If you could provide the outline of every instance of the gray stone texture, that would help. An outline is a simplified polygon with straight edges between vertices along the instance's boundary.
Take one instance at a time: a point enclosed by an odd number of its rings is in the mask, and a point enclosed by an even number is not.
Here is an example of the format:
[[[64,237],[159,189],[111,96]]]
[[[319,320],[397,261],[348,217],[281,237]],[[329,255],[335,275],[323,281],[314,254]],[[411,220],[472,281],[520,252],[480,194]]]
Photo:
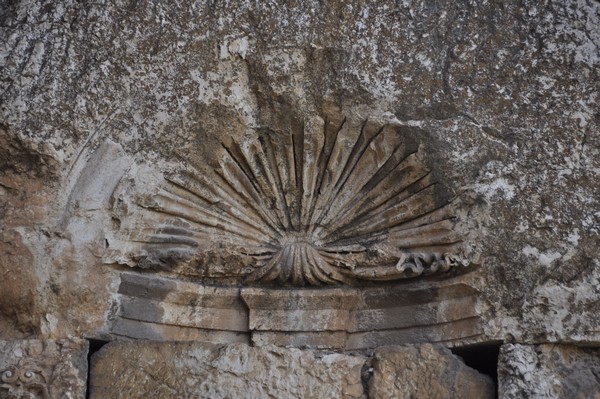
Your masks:
[[[90,397],[94,399],[115,398],[259,398],[267,397],[282,398],[364,398],[361,372],[366,359],[364,357],[270,346],[252,347],[242,344],[220,346],[198,343],[114,342],[107,345],[94,355],[92,360]]]
[[[600,399],[600,348],[583,348],[566,345],[532,345],[506,344],[501,347],[498,369],[499,385],[498,391],[500,399],[523,399],[527,398],[540,399]]]
[[[422,340],[461,345],[474,342],[561,343],[600,346],[600,134],[600,4],[597,0],[411,1],[346,2],[309,0],[293,2],[176,2],[12,0],[0,4],[0,339],[125,336],[137,338],[239,342],[218,350],[204,344],[111,344],[97,356],[95,397],[111,397],[104,389],[133,394],[137,380],[149,395],[173,395],[203,388],[203,380],[186,377],[190,361],[200,375],[227,382],[236,393],[280,392],[284,395],[315,395],[360,397],[360,357],[292,349],[250,348],[243,343],[268,344],[361,348]],[[251,138],[290,139],[289,132],[318,133],[344,116],[348,121],[347,136],[357,135],[362,122],[385,127],[385,142],[364,147],[378,166],[399,141],[409,153],[411,169],[431,171],[432,193],[399,212],[407,214],[431,203],[453,216],[440,221],[436,233],[403,237],[402,243],[416,242],[460,237],[461,258],[428,254],[404,258],[397,244],[361,251],[317,252],[303,236],[287,235],[277,244],[292,240],[272,270],[259,275],[274,286],[341,281],[356,285],[355,276],[376,280],[451,269],[467,273],[456,289],[431,289],[432,282],[457,277],[451,273],[414,281],[415,303],[401,302],[387,283],[366,285],[374,290],[355,299],[355,308],[318,309],[304,289],[270,297],[277,311],[271,318],[259,298],[241,300],[237,293],[259,266],[250,260],[274,254],[248,251],[250,245],[217,245],[209,238],[223,233],[223,243],[231,242],[231,225],[218,222],[227,201],[205,201],[179,180],[184,173],[214,177],[225,145],[258,146]],[[596,395],[597,355],[594,351],[564,347],[515,345],[503,347],[500,395]],[[4,344],[11,355],[52,352],[80,377],[82,368],[50,340]],[[294,375],[270,367],[286,360],[296,365],[301,377],[315,385],[294,385]],[[444,358],[435,367],[453,364],[448,356],[406,349],[416,359]],[[267,183],[281,202],[295,193]],[[42,363],[45,379],[64,369]],[[377,351],[374,368],[388,364],[385,353]],[[294,145],[285,147],[286,161],[298,159]],[[108,358],[118,359],[124,375],[113,372]],[[223,368],[204,369],[197,360],[219,363]],[[357,159],[358,145],[339,141]],[[255,163],[278,164],[266,154]],[[379,230],[358,244],[379,240]],[[343,183],[332,191],[355,193]],[[354,267],[376,258],[373,268]],[[243,227],[249,244],[258,238]],[[349,276],[337,272],[337,263],[343,263]],[[121,279],[124,269],[133,273],[128,282]],[[200,211],[217,213],[213,218],[199,217]],[[389,374],[400,364],[390,359]],[[463,254],[471,268],[460,268]],[[338,162],[330,173],[346,170]],[[72,394],[81,395],[80,379]],[[238,169],[236,183],[246,183]],[[213,187],[229,189],[222,181]]]
[[[0,332],[5,339],[38,335],[46,337],[102,333],[121,304],[114,294],[119,284],[118,265],[175,267],[174,274],[219,280],[225,285],[243,264],[240,253],[203,253],[211,273],[171,253],[166,257],[141,255],[132,232],[144,230],[131,224],[134,201],[156,192],[165,175],[185,165],[201,168],[209,164],[222,140],[232,137],[237,140],[262,128],[279,134],[300,123],[310,126],[330,108],[357,121],[369,118],[398,124],[420,140],[426,163],[462,204],[458,211],[463,224],[456,227],[465,239],[472,262],[480,265],[481,291],[487,305],[479,307],[487,339],[513,338],[519,342],[599,342],[600,327],[597,297],[600,279],[598,262],[600,154],[598,108],[600,4],[592,0],[549,1],[379,2],[368,4],[303,1],[290,6],[259,3],[202,3],[184,0],[174,3],[43,1],[4,1],[0,7],[0,166],[1,264],[6,276],[0,283]]]
[[[4,399],[17,398],[64,399],[84,399],[86,395],[88,342],[84,340],[72,339],[62,340],[38,340],[0,341],[0,398]]]
[[[398,398],[418,398],[445,399],[449,398],[474,399],[492,399],[496,397],[495,386],[490,376],[481,374],[465,365],[461,360],[446,348],[439,345],[424,344],[422,345],[390,346],[378,348],[373,355],[372,366],[372,376],[369,382],[369,398],[377,399]]]

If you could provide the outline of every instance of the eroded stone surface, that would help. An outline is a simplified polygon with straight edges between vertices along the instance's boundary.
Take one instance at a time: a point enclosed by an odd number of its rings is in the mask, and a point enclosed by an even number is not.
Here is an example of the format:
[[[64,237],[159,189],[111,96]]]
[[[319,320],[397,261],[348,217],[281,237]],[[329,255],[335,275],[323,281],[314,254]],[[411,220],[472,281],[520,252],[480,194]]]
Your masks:
[[[484,328],[479,309],[480,292],[475,288],[478,284],[473,278],[473,274],[436,282],[431,281],[414,284],[362,289],[356,304],[352,311],[352,322],[348,327],[347,349],[357,349],[374,348],[385,345],[397,345],[407,343],[442,342],[446,345],[473,343],[484,339]]]
[[[91,375],[91,399],[114,398],[179,398],[184,397],[207,398],[259,398],[264,397],[287,398],[364,398],[361,371],[365,361],[363,357],[313,351],[305,351],[267,346],[259,348],[240,344],[234,344],[220,347],[201,343],[190,343],[123,342],[108,344],[93,356]]]
[[[57,399],[61,398],[84,399],[86,394],[88,341],[83,340],[46,340],[0,341],[0,398],[24,398]]]
[[[187,155],[181,154],[186,166],[165,177],[165,181],[151,193],[126,198],[125,187],[118,188],[116,193],[131,201],[122,216],[121,234],[114,250],[104,259],[108,263],[116,257],[128,258],[118,247],[137,254],[128,264],[136,268],[168,270],[181,275],[182,265],[194,265],[195,272],[187,268],[186,274],[207,276],[214,275],[214,265],[234,257],[239,263],[230,269],[230,277],[243,283],[293,285],[349,284],[358,280],[396,280],[459,271],[470,264],[463,256],[465,244],[462,235],[454,231],[457,222],[455,200],[435,171],[426,165],[426,151],[421,143],[424,132],[416,128],[346,116],[331,107],[301,122],[290,115],[280,115],[283,131],[258,128],[254,134],[235,139],[226,139],[204,168],[186,162]],[[291,117],[293,126],[285,128]]]
[[[248,311],[241,298],[239,288],[206,286],[178,280],[164,278],[154,275],[140,275],[136,273],[122,273],[118,291],[119,310],[111,324],[109,331],[114,336],[140,339],[167,340],[197,340],[221,344],[236,342],[248,342]]]
[[[242,290],[241,295],[249,309],[249,326],[252,331],[306,332],[313,331],[345,332],[350,322],[350,311],[353,309],[359,290],[351,289],[317,290],[305,290],[297,291],[248,288]]]
[[[258,345],[272,344],[320,348],[355,350],[373,349],[383,345],[394,345],[406,343],[443,342],[449,346],[480,342],[484,339],[482,321],[478,314],[479,294],[471,275],[467,274],[448,279],[411,284],[398,284],[381,287],[294,290],[266,288],[241,288],[241,296],[248,307],[248,325],[252,342]]]
[[[286,137],[301,124],[308,130],[326,120],[330,109],[359,125],[366,120],[400,126],[400,133],[413,132],[423,163],[461,204],[455,216],[462,222],[453,227],[481,268],[482,290],[488,305],[477,308],[486,330],[471,332],[495,340],[510,336],[519,342],[600,342],[598,237],[600,230],[598,107],[600,5],[596,0],[440,3],[424,0],[401,3],[391,1],[357,5],[339,1],[304,1],[272,7],[263,3],[139,3],[126,0],[85,4],[73,0],[56,3],[35,0],[2,2],[0,10],[0,197],[2,269],[10,274],[0,280],[2,337],[23,337],[39,334],[47,337],[105,333],[120,305],[117,292],[122,265],[159,268],[154,273],[174,273],[185,279],[212,279],[224,284],[238,284],[237,272],[247,272],[243,251],[199,252],[191,261],[177,250],[153,257],[122,237],[139,238],[129,231],[133,205],[140,201],[149,208],[161,205],[151,202],[166,178],[176,172],[212,167],[226,143],[256,144],[252,137]],[[300,239],[288,247],[286,259],[312,254]],[[163,227],[134,217],[138,233],[155,233]],[[188,225],[181,225],[177,239],[190,243]],[[174,232],[172,224],[162,233]]]
[[[523,399],[528,398],[547,399],[596,399],[600,398],[600,350],[596,348],[587,349],[565,345],[532,345],[506,344],[501,347],[498,369],[499,385],[499,397],[503,399]]]
[[[450,346],[484,341],[482,320],[478,313],[480,298],[472,272],[443,280],[408,284],[398,283],[382,287],[311,289],[227,287],[212,286],[171,278],[160,277],[153,273],[143,274],[123,272],[117,293],[119,308],[112,318],[108,333],[114,337],[183,341],[196,340],[221,344],[238,342],[264,345],[297,346],[324,349],[355,350],[372,349],[378,346],[407,343],[442,342]]]
[[[410,346],[391,346],[378,348],[374,354],[372,364],[373,372],[369,385],[369,397],[375,399],[400,398],[454,398],[491,399],[495,398],[495,387],[491,378],[468,367],[456,356],[447,349],[438,345],[425,344]]]

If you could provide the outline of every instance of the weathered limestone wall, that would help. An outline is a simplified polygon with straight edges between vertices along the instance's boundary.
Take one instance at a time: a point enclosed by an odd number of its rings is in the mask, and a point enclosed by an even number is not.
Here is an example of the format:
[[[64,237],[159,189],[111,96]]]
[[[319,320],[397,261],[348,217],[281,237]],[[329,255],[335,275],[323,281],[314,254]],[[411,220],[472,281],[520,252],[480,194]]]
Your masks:
[[[543,345],[535,346],[515,344],[509,344],[502,347],[500,355],[498,370],[499,374],[499,390],[502,398],[525,398],[529,397],[552,398],[597,398],[600,394],[600,371],[600,351],[596,350],[584,349],[566,345]]]
[[[568,397],[577,389],[594,396],[598,390],[597,373],[568,377],[564,366],[597,369],[600,338],[600,112],[600,2],[593,0],[545,1],[384,1],[371,3],[300,1],[288,4],[186,1],[167,2],[18,0],[0,3],[0,339],[8,342],[0,352],[0,373],[31,350],[11,350],[39,339],[79,374],[73,397],[82,397],[85,369],[54,346],[70,338],[85,356],[84,339],[114,341],[112,348],[134,340],[185,341],[203,354],[195,366],[200,376],[220,355],[210,345],[246,352],[262,367],[276,367],[268,357],[281,350],[287,366],[298,361],[308,384],[328,359],[332,382],[351,368],[352,383],[337,385],[318,379],[315,398],[332,389],[348,389],[347,397],[386,395],[398,387],[374,388],[355,364],[386,364],[379,346],[430,343],[471,350],[473,344],[500,345],[499,397]],[[394,363],[415,363],[430,375],[429,354],[406,352]],[[274,386],[254,374],[243,375],[235,384]],[[530,383],[549,377],[559,382],[532,393]],[[141,352],[151,357],[161,344],[153,343]],[[192,380],[176,392],[201,388]],[[274,349],[270,344],[302,349]],[[213,370],[216,385],[223,377]]]
[[[243,344],[216,345],[198,342],[158,342],[146,341],[109,343],[91,356],[89,379],[86,358],[88,346],[86,340],[54,340],[0,341],[0,397],[55,398],[179,398],[184,397],[213,398],[247,398],[266,397],[289,398],[413,398],[417,397],[438,398],[597,398],[600,392],[598,373],[600,351],[565,345],[533,345],[507,344],[502,347],[498,367],[498,385],[497,390],[492,378],[466,366],[461,359],[442,345],[425,345],[381,346],[370,356],[358,353],[343,354],[334,352],[272,346],[253,347]]]

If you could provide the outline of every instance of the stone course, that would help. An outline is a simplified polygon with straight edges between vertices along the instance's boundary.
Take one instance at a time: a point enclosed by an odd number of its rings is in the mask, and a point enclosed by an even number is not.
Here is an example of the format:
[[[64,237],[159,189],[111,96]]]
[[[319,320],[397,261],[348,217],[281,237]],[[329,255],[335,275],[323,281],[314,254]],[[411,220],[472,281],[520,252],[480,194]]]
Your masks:
[[[283,348],[272,346],[252,347],[242,344],[233,344],[221,347],[203,343],[162,343],[142,342],[119,342],[108,344],[93,356],[91,374],[91,399],[116,398],[258,398],[266,397],[283,398],[365,398],[361,377],[362,368],[365,362],[365,357]]]

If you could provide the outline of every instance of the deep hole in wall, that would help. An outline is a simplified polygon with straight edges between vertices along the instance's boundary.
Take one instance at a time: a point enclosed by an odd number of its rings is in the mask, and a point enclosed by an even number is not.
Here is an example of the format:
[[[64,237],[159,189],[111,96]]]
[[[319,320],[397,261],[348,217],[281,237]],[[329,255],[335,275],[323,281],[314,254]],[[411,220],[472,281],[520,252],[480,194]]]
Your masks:
[[[478,371],[483,374],[489,375],[493,380],[496,386],[498,386],[498,378],[497,367],[501,343],[491,343],[450,349],[454,354],[461,357],[466,365]]]
[[[94,354],[100,350],[103,346],[110,341],[95,339],[88,339],[89,345],[89,349],[87,357],[87,366],[88,364],[87,373],[87,380],[86,399],[90,398],[91,364],[91,359]]]

